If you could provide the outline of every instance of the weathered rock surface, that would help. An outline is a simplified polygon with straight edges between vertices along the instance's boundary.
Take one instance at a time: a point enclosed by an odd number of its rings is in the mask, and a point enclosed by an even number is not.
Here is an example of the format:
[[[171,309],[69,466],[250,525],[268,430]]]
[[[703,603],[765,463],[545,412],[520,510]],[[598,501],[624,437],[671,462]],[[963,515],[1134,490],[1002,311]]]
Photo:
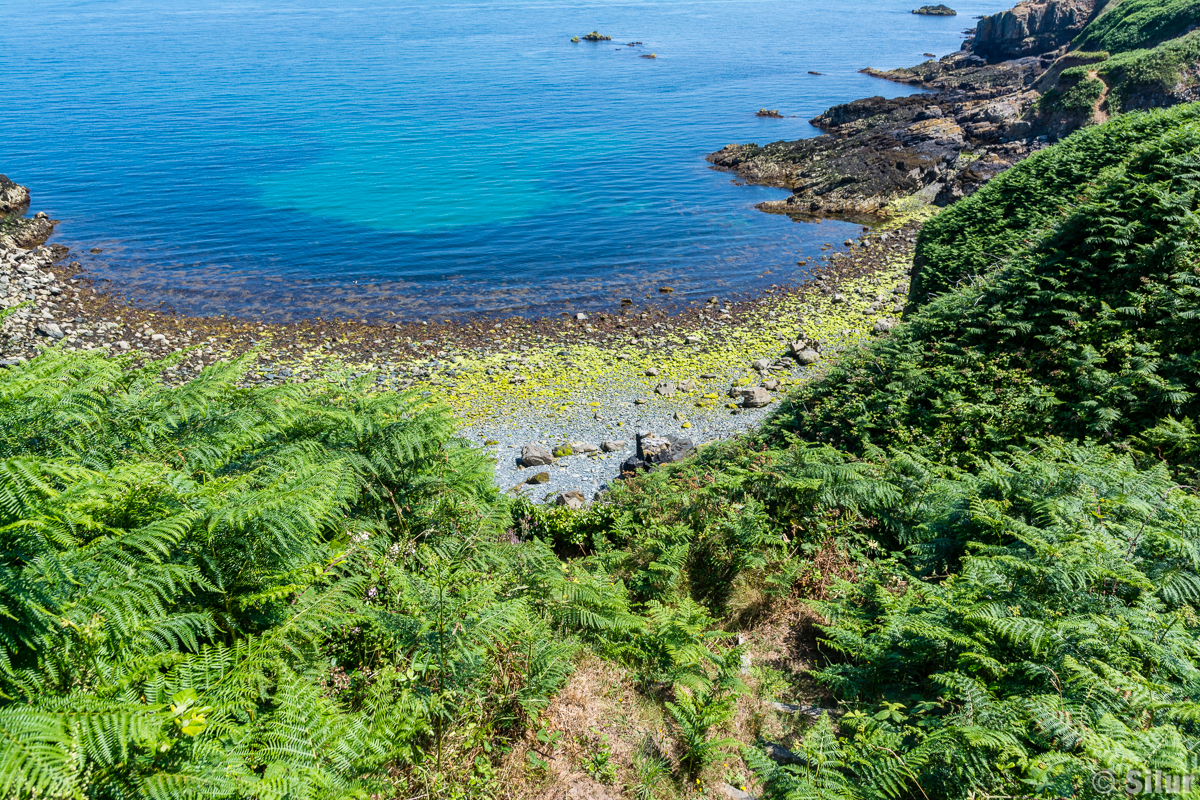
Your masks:
[[[1096,0],[1025,0],[1012,9],[993,15],[983,17],[979,22],[971,49],[975,54],[992,61],[1001,61],[1048,53],[1070,42],[1090,20],[1095,10]]]
[[[757,387],[742,387],[731,390],[731,395],[738,400],[743,408],[760,408],[768,405],[771,401],[771,396],[769,390],[764,387],[761,386]]]
[[[555,504],[559,506],[564,506],[577,510],[582,509],[586,506],[587,502],[586,498],[583,493],[576,490],[573,490],[561,493],[555,498]]]
[[[685,458],[695,451],[695,444],[691,439],[670,434],[658,436],[651,432],[638,432],[636,440],[636,454],[625,461],[620,469],[625,473],[648,469],[652,467],[676,462]]]
[[[30,195],[26,188],[16,183],[4,175],[0,174],[0,216],[16,213],[24,213],[30,203]]]
[[[789,188],[791,197],[758,205],[761,210],[800,217],[827,215],[855,218],[890,213],[892,204],[906,198],[945,205],[974,193],[981,185],[1043,145],[1038,136],[1057,138],[1086,123],[1087,119],[1067,120],[1053,129],[1029,123],[1042,92],[1035,85],[1062,53],[1059,49],[1076,35],[1094,13],[1095,0],[1038,0],[981,20],[975,38],[968,40],[962,51],[911,68],[887,71],[863,70],[871,75],[928,89],[935,93],[896,98],[871,97],[833,107],[810,121],[828,135],[791,142],[732,144],[707,157],[716,167],[735,171],[745,182]],[[1146,107],[1186,100],[1182,91],[1179,99],[1145,98]]]
[[[534,444],[522,446],[520,459],[521,465],[527,467],[551,465],[554,461],[554,457],[550,450],[542,446]]]

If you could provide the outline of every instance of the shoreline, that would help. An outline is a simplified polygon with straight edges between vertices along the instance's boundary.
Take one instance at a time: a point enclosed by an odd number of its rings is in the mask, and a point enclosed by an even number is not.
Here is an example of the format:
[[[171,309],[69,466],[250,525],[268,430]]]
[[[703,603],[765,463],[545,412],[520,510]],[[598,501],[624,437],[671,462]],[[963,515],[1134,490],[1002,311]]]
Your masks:
[[[464,437],[492,449],[497,458],[497,485],[546,500],[568,490],[590,496],[620,474],[620,463],[633,454],[636,431],[685,436],[700,445],[743,433],[767,416],[788,388],[820,371],[841,350],[869,337],[875,324],[897,319],[905,301],[916,233],[924,220],[919,212],[864,231],[852,246],[830,244],[821,257],[807,262],[808,279],[793,285],[769,287],[750,299],[721,299],[672,314],[661,308],[624,306],[616,311],[566,318],[483,320],[445,324],[382,324],[339,319],[315,319],[292,323],[269,323],[233,318],[191,317],[134,306],[115,293],[99,291],[63,245],[0,249],[0,308],[31,302],[6,320],[0,331],[0,366],[33,357],[44,346],[103,351],[136,359],[176,358],[163,377],[182,383],[210,364],[260,350],[246,384],[274,384],[339,376],[369,380],[376,389],[415,391],[445,403],[460,421]],[[515,463],[522,445],[539,443],[551,449],[574,440],[597,446],[604,440],[626,442],[620,451],[559,459],[553,467],[521,468]],[[768,386],[772,402],[757,408],[731,407],[730,389]],[[809,340],[822,354],[816,365],[802,366],[788,354],[788,345],[800,337]],[[542,470],[551,473],[549,482],[532,486],[523,482]],[[674,384],[674,391],[663,394],[660,384]]]

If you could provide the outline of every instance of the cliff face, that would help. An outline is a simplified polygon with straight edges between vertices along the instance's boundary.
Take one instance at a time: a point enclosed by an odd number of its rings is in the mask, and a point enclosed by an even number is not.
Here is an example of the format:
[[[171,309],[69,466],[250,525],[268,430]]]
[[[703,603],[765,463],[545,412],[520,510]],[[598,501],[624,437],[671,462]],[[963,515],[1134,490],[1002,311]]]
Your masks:
[[[972,50],[975,54],[994,62],[1047,53],[1070,42],[1089,22],[1095,10],[1096,0],[1026,0],[1014,8],[980,20]]]

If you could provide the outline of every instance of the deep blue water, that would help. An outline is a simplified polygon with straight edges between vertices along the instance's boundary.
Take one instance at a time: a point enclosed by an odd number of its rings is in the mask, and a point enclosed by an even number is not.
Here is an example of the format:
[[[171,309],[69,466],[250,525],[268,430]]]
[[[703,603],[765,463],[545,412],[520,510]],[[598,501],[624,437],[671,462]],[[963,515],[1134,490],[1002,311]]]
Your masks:
[[[856,228],[846,222],[800,223],[754,210],[754,204],[785,192],[737,185],[702,159],[725,144],[816,135],[806,120],[833,104],[872,94],[895,96],[912,90],[857,74],[860,67],[901,67],[958,49],[974,15],[1002,10],[1008,0],[958,0],[956,19],[913,16],[914,0],[644,0],[640,2],[570,3],[541,0],[368,2],[364,0],[37,0],[5,0],[0,27],[0,171],[31,188],[36,209],[63,220],[55,240],[104,253],[82,260],[115,290],[188,313],[250,315],[273,319],[331,316],[438,318],[478,312],[538,314],[601,307],[672,284],[676,301],[757,289],[803,277],[795,262]],[[613,42],[572,44],[568,39],[597,28]],[[788,119],[756,119],[759,107],[778,108]]]

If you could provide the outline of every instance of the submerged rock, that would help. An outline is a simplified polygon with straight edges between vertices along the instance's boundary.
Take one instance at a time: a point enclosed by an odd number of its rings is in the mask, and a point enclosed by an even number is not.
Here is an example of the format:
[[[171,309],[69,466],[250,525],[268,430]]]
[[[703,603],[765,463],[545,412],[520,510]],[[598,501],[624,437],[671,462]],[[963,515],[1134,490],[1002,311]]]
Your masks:
[[[782,118],[782,116],[777,109],[767,109],[763,108],[756,112],[756,117],[777,118]]]
[[[611,41],[611,36],[602,35],[597,31],[593,31],[582,37],[582,41]]]

